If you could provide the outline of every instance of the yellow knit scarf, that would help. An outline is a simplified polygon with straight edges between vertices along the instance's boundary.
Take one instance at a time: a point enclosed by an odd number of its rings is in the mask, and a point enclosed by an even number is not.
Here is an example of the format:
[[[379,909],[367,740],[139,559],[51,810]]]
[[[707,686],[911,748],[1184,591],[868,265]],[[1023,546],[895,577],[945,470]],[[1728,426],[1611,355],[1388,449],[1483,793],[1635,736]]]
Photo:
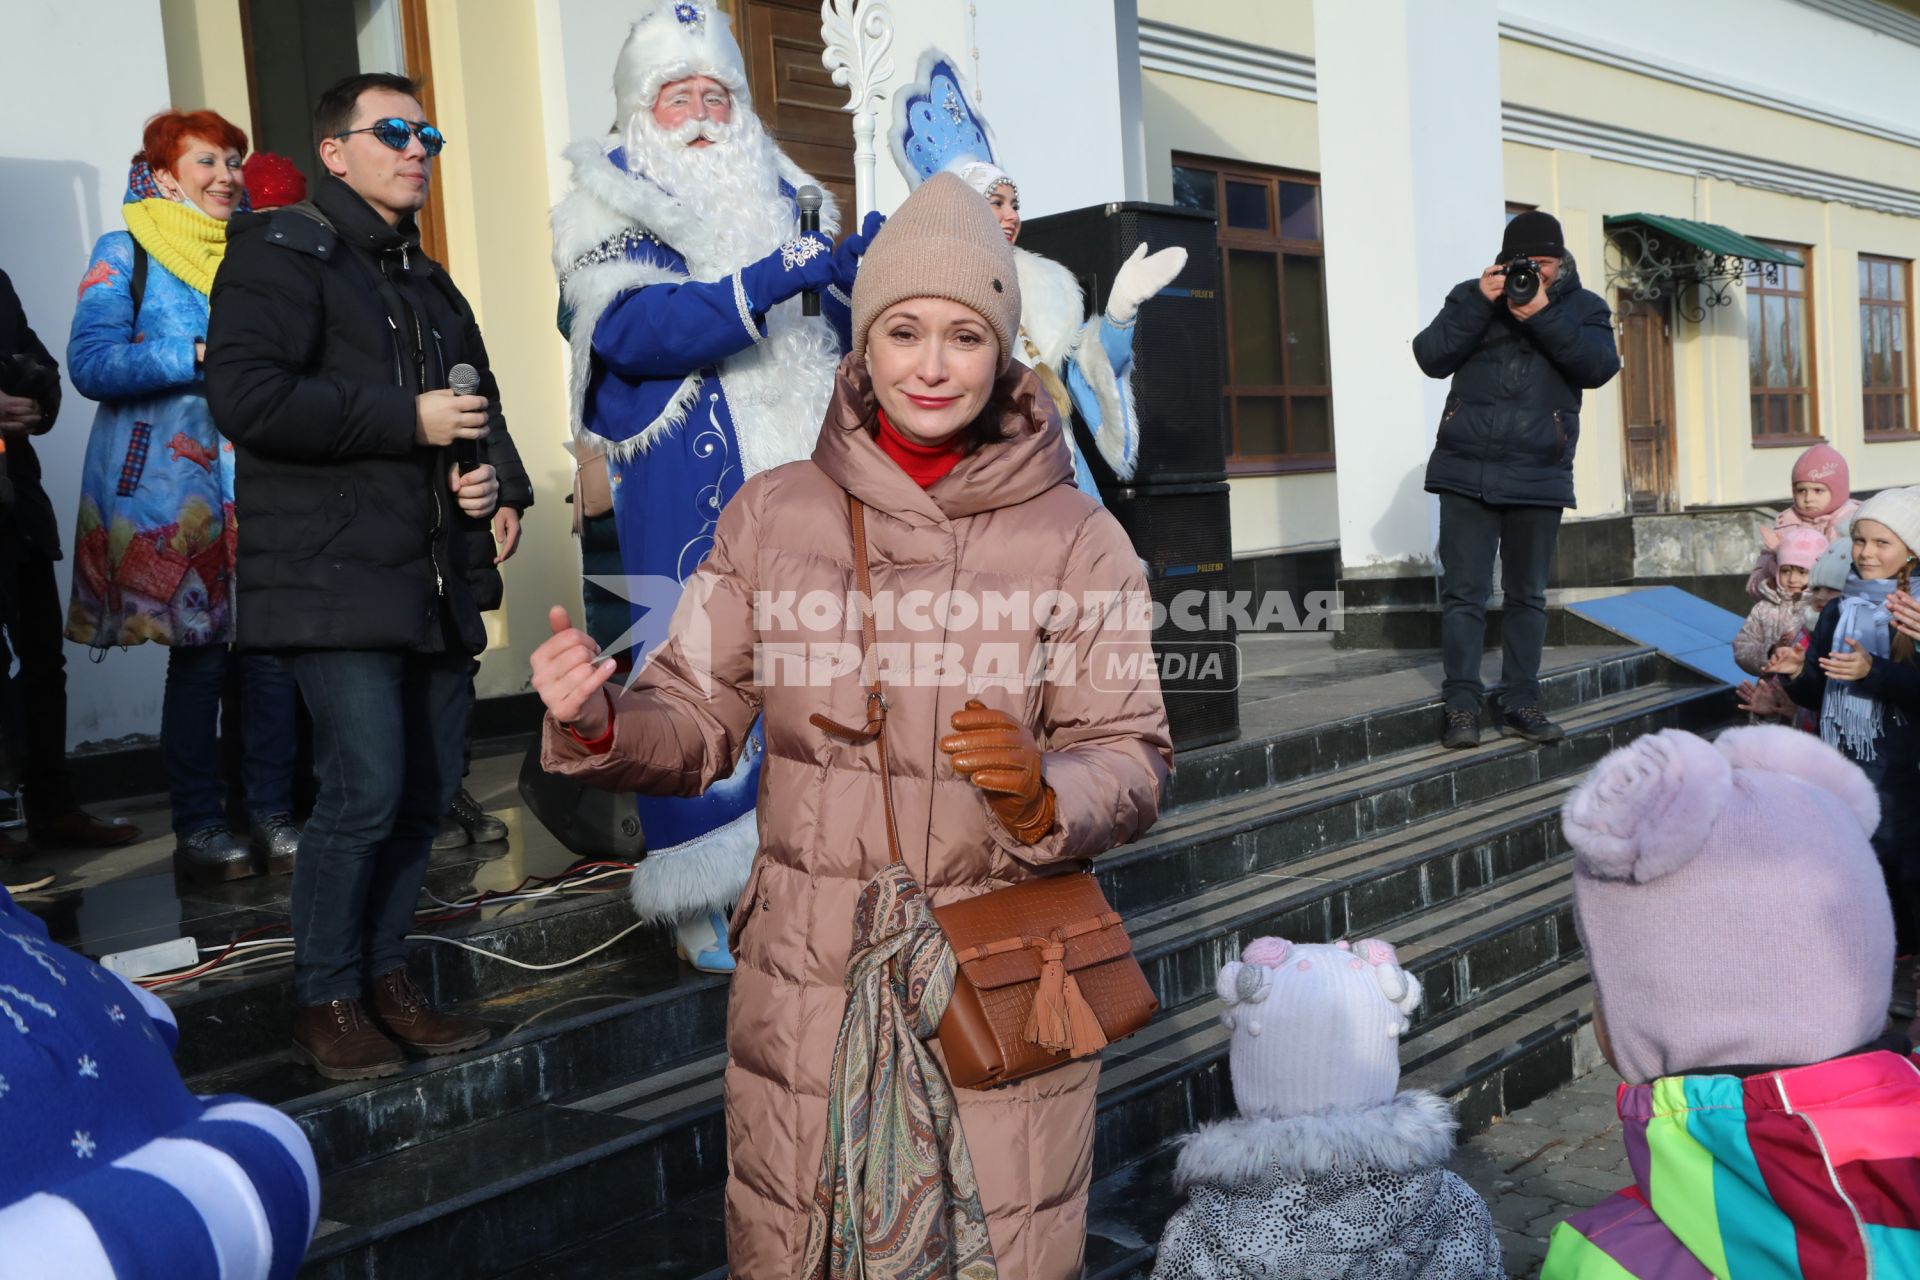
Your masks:
[[[211,217],[194,206],[157,197],[122,205],[123,216],[132,235],[152,259],[195,290],[208,295],[227,244],[225,222]]]

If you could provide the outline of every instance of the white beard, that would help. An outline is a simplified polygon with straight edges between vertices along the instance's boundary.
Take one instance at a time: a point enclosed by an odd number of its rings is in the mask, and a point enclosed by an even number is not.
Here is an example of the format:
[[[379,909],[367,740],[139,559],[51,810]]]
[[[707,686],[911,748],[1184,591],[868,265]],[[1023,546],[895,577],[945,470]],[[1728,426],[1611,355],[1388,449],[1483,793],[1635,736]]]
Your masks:
[[[696,246],[677,245],[697,279],[719,279],[770,254],[800,233],[791,205],[779,195],[779,155],[756,115],[747,110],[726,126],[690,120],[678,130],[665,130],[646,112],[637,113],[626,129],[628,170],[646,175],[701,221],[710,233],[706,242]],[[704,149],[689,144],[704,135],[712,144]]]
[[[575,310],[574,367],[570,388],[576,436],[584,434],[581,409],[591,366],[590,340],[598,316],[620,291],[685,278],[719,283],[799,235],[797,209],[779,188],[815,183],[783,156],[751,110],[739,110],[729,126],[691,124],[674,131],[662,130],[645,111],[637,114],[620,133],[627,147],[625,172],[610,163],[603,144],[580,145],[568,153],[576,168],[576,189],[555,212],[555,263],[564,275],[563,296]],[[797,296],[765,312],[766,336],[720,362],[718,389],[697,370],[687,371],[665,410],[639,433],[607,447],[616,460],[639,454],[695,417],[696,428],[716,425],[717,393],[723,387],[739,444],[739,457],[725,461],[746,476],[809,456],[832,391],[839,341],[825,317],[803,318]],[[686,276],[662,267],[615,261],[568,273],[570,263],[620,229],[642,227],[685,258]],[[830,196],[821,213],[821,227],[831,235],[838,224]],[[686,145],[698,135],[715,143],[703,149]]]

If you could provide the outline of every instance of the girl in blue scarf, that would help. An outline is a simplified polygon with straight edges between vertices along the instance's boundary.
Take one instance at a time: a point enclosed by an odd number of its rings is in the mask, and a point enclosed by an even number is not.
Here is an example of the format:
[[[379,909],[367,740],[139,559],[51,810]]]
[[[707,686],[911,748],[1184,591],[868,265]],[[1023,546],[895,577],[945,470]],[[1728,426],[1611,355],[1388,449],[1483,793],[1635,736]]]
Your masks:
[[[1889,598],[1909,590],[1920,544],[1920,487],[1883,491],[1863,505],[1852,522],[1853,569],[1840,596],[1822,611],[1800,671],[1785,687],[1792,700],[1818,714],[1821,737],[1863,768],[1879,793],[1883,814],[1872,841],[1887,878],[1898,928],[1898,954],[1911,955],[1920,937],[1920,793],[1920,664],[1916,664],[1914,640],[1895,626]]]

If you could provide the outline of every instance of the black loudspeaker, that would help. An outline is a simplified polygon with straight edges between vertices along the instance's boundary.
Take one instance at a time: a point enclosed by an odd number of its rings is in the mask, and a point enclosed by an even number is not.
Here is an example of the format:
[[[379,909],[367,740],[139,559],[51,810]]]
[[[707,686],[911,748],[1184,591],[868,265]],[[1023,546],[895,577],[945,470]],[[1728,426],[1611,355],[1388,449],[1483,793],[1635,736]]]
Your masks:
[[[1238,735],[1240,661],[1234,621],[1225,608],[1231,596],[1231,570],[1228,485],[1222,480],[1207,483],[1122,487],[1108,494],[1108,506],[1146,562],[1149,592],[1157,608],[1153,646],[1175,748],[1184,750],[1229,740]]]
[[[1134,485],[1217,481],[1224,475],[1226,440],[1223,404],[1223,308],[1215,221],[1203,213],[1168,205],[1122,201],[1033,219],[1022,225],[1018,246],[1063,264],[1078,278],[1090,312],[1103,311],[1115,272],[1143,240],[1152,252],[1177,245],[1188,250],[1187,266],[1166,290],[1142,306],[1135,329],[1133,387],[1141,433]],[[1103,492],[1118,483],[1094,448],[1083,423],[1076,422],[1081,447]]]

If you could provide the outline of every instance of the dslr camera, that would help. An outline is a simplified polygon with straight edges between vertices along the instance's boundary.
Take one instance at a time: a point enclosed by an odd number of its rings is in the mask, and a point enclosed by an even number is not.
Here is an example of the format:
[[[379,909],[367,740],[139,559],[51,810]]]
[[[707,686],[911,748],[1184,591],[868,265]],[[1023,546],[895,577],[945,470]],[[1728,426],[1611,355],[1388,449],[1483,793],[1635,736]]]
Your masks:
[[[1525,306],[1535,298],[1541,286],[1539,270],[1527,255],[1515,255],[1500,271],[1505,278],[1504,297],[1516,306]]]

